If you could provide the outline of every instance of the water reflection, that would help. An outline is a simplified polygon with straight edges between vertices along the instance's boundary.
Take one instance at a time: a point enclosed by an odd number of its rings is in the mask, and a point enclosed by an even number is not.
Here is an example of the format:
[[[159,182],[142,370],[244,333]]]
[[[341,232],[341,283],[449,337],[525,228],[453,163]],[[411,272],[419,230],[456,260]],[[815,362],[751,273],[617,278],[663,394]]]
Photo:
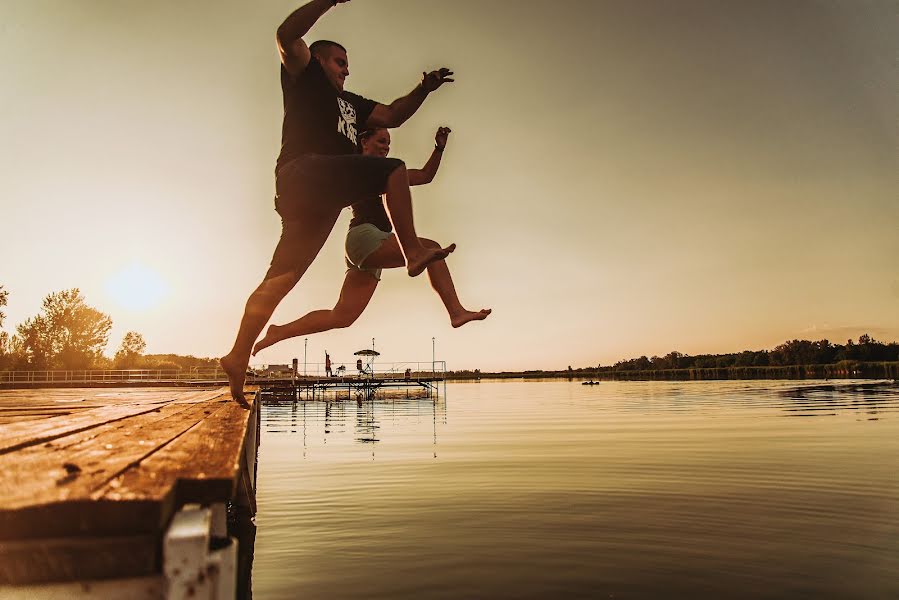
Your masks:
[[[566,381],[516,382],[449,385],[450,401],[412,398],[275,403],[263,406],[254,589],[260,598],[555,598],[894,598],[899,592],[899,388],[885,384],[778,381],[667,382],[606,382],[594,387]]]
[[[835,416],[842,411],[857,411],[859,419],[878,420],[883,413],[899,411],[899,386],[889,382],[865,382],[852,384],[840,383],[808,384],[780,390],[778,395],[783,401],[783,410],[790,416],[806,417],[815,416]]]
[[[229,504],[227,525],[229,537],[236,539],[238,544],[237,563],[237,583],[236,596],[237,600],[252,600],[252,569],[255,550],[256,528],[251,512],[247,507]]]
[[[350,432],[353,441],[359,444],[375,445],[382,441],[383,430],[382,421],[389,421],[391,430],[396,430],[400,436],[406,423],[418,428],[424,418],[432,424],[433,457],[436,457],[438,424],[446,424],[446,399],[419,393],[381,391],[376,394],[351,398],[330,397],[313,400],[268,398],[264,400],[264,408],[262,412],[262,428],[270,434],[302,434],[303,456],[312,441],[309,436],[315,436],[315,444],[327,445],[330,440],[342,440]]]
[[[576,401],[589,396],[598,403],[611,402],[615,410],[639,411],[645,414],[672,413],[693,413],[706,410],[712,417],[723,408],[762,411],[777,411],[769,414],[787,417],[810,417],[835,416],[849,411],[860,418],[875,419],[899,410],[899,385],[889,381],[857,382],[724,381],[669,382],[648,381],[614,382],[602,382],[602,386],[579,391],[574,397]]]

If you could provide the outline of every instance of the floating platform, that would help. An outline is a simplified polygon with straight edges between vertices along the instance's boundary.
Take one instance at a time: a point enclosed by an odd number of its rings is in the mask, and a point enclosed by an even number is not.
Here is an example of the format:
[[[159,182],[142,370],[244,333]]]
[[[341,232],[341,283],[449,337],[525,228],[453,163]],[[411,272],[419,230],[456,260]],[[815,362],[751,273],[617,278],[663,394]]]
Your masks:
[[[180,387],[188,388],[222,386],[228,385],[227,377],[220,368],[203,369],[176,369],[164,370],[156,369],[57,371],[10,371],[0,372],[0,390],[64,388]],[[357,373],[326,376],[320,365],[311,365],[315,370],[308,374],[300,374],[299,370],[270,373],[248,373],[246,384],[264,390],[285,390],[292,387],[299,391],[311,393],[325,389],[357,390],[361,391],[391,388],[420,387],[436,395],[438,382],[446,383],[446,367],[443,361],[431,363],[386,363],[373,372],[370,368]]]
[[[429,376],[390,376],[380,375],[373,377],[338,377],[298,378],[294,380],[274,380],[259,384],[263,403],[266,398],[288,399],[293,398],[305,400],[326,399],[336,399],[371,398],[380,391],[392,390],[421,391],[429,397],[439,397],[441,383],[445,383],[445,377],[428,375]]]
[[[231,400],[227,389],[121,389],[116,390],[64,389],[0,391],[0,565],[0,598],[86,597],[103,598],[234,598],[237,584],[237,544],[228,534],[226,504],[250,517],[255,513],[256,458],[260,435],[256,389],[248,388],[249,411]]]

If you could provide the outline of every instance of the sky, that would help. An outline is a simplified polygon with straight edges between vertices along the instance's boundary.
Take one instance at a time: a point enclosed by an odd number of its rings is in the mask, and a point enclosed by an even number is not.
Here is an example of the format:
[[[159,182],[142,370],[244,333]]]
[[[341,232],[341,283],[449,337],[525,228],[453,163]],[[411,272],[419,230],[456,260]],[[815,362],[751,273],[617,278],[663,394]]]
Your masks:
[[[423,71],[449,65],[457,80],[435,92],[409,122],[393,133],[392,153],[414,167],[425,164],[440,124],[454,129],[436,180],[414,190],[416,225],[421,235],[459,246],[448,262],[461,300],[470,309],[493,308],[490,318],[455,330],[424,276],[412,280],[401,270],[387,271],[366,313],[348,329],[288,340],[261,352],[252,362],[321,361],[327,349],[338,364],[373,342],[387,362],[445,360],[449,369],[516,370],[594,366],[642,355],[720,353],[772,347],[790,338],[845,340],[867,332],[880,340],[899,340],[899,188],[895,1],[683,1],[353,0],[326,13],[306,39],[335,39],[347,47],[351,69],[346,88],[384,103],[410,92]],[[272,200],[282,114],[274,30],[299,3],[283,1],[3,0],[0,9],[0,283],[9,293],[5,330],[38,313],[44,295],[78,286],[89,304],[109,314],[114,324],[107,353],[113,354],[126,330],[143,334],[148,352],[219,356],[230,350],[247,296],[262,279],[281,230]],[[344,276],[343,241],[350,214],[345,210],[325,248],[271,320],[280,324],[335,302]]]

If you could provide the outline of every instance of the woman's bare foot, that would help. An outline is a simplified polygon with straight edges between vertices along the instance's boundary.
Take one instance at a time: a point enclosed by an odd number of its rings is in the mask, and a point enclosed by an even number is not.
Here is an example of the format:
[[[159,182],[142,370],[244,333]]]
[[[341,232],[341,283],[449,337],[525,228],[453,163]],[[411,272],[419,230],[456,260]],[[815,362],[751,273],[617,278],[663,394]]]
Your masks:
[[[249,409],[250,405],[246,400],[243,389],[246,377],[247,362],[241,365],[236,358],[230,354],[220,358],[220,363],[228,378],[232,397],[238,404],[244,408]]]
[[[424,272],[429,264],[444,259],[456,249],[456,244],[452,244],[444,248],[439,248],[423,247],[412,256],[407,256],[407,269],[409,276],[415,277]]]
[[[253,349],[252,354],[254,357],[259,351],[287,338],[288,337],[282,333],[284,326],[270,325],[265,336],[259,341],[255,345]]]
[[[492,309],[483,309],[477,312],[469,311],[465,311],[451,316],[451,323],[452,327],[457,328],[471,321],[478,320],[483,320],[492,313]]]

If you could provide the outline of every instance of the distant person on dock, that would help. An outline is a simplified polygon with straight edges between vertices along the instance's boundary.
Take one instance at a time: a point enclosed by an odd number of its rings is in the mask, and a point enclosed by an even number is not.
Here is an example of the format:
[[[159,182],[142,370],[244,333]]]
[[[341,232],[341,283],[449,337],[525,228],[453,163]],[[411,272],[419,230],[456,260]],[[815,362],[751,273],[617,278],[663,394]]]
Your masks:
[[[303,37],[328,10],[349,0],[312,0],[289,15],[277,30],[277,42],[282,65],[280,74],[284,105],[281,151],[276,164],[276,210],[282,218],[282,233],[265,278],[248,299],[233,347],[220,361],[228,377],[232,398],[245,407],[249,407],[243,392],[246,369],[253,344],[279,303],[300,279],[321,249],[343,208],[385,192],[391,222],[396,231],[405,266],[410,276],[418,276],[433,262],[444,259],[455,247],[423,246],[414,227],[408,176],[404,163],[397,159],[360,155],[356,152],[358,128],[388,128],[400,126],[416,112],[430,93],[453,81],[451,69],[443,68],[423,74],[421,82],[409,93],[386,106],[344,90],[344,81],[350,75],[346,49],[336,42],[321,40],[307,46]]]
[[[325,351],[325,370],[326,374],[329,378],[333,376],[332,372],[331,363],[330,357],[327,351]]]
[[[347,271],[339,298],[333,309],[313,311],[286,325],[271,325],[264,338],[255,345],[252,355],[284,339],[347,327],[353,324],[367,307],[379,283],[382,269],[403,267],[403,256],[396,236],[391,231],[391,225],[381,197],[376,194],[352,205],[353,216],[345,241]],[[437,260],[426,267],[432,286],[446,307],[452,327],[459,327],[473,320],[483,320],[491,313],[491,309],[472,311],[465,309],[458,298],[449,270],[444,260]],[[408,169],[409,184],[413,186],[430,183],[437,173],[451,130],[447,127],[439,127],[435,136],[435,146],[423,169]],[[389,152],[391,139],[390,134],[386,129],[375,129],[359,134],[361,153],[365,156],[386,157]],[[438,248],[437,242],[421,237],[420,242],[427,247]]]

